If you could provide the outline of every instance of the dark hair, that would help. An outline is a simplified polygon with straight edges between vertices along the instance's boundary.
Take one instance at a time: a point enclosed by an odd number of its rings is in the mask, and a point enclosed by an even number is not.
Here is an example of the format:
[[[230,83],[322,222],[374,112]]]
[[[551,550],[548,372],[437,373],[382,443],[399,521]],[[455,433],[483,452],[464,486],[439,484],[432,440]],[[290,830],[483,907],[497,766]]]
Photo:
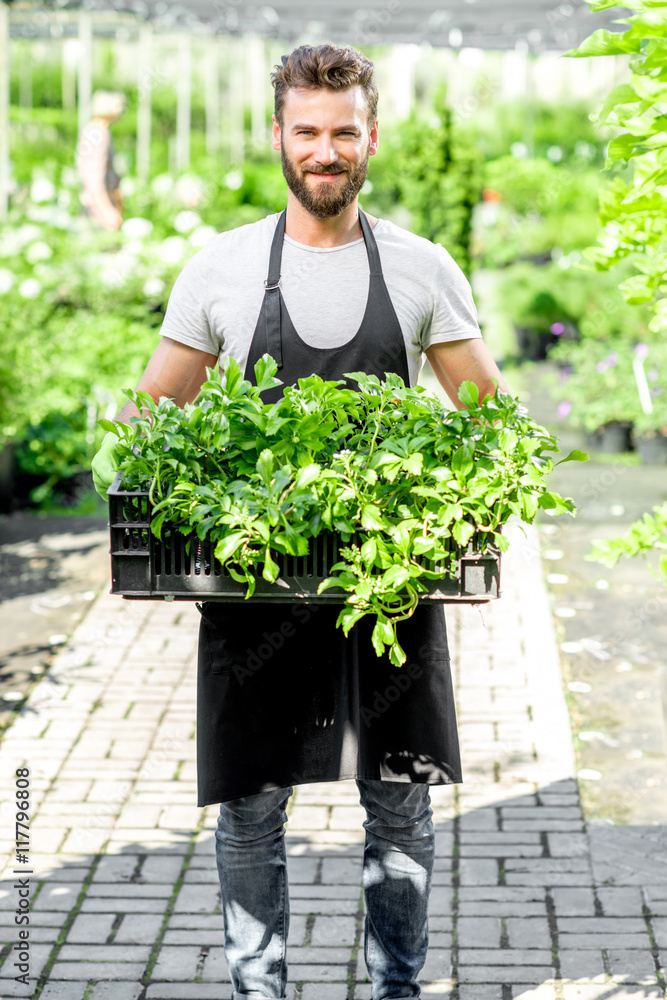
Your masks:
[[[303,45],[293,50],[289,56],[281,56],[281,65],[276,65],[270,77],[275,91],[275,115],[281,127],[283,123],[283,109],[286,91],[291,87],[318,88],[327,88],[331,90],[343,90],[357,85],[361,86],[367,101],[369,122],[373,123],[377,116],[378,91],[375,83],[373,63],[362,54],[349,46],[340,47],[327,42],[316,46]]]

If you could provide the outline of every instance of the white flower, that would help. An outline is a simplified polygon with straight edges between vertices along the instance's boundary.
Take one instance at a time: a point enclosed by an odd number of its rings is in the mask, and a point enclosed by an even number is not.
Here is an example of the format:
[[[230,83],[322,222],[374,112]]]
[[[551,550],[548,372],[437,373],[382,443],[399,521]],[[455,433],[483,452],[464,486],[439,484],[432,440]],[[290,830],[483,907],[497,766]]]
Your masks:
[[[242,185],[244,180],[243,173],[237,169],[226,174],[223,181],[226,187],[231,190],[238,190]]]
[[[0,268],[0,294],[3,294],[9,291],[14,282],[14,274],[8,269],[4,268]]]
[[[124,221],[121,226],[122,233],[131,239],[140,239],[150,234],[153,229],[153,224],[150,220],[140,217],[131,217]]]
[[[63,167],[61,174],[61,184],[66,187],[76,187],[78,184],[78,175],[76,169],[72,167]]]
[[[19,286],[18,289],[19,294],[24,298],[29,299],[34,299],[38,297],[41,291],[42,287],[39,281],[34,278],[25,279]]]
[[[174,220],[174,229],[180,233],[187,233],[194,229],[202,223],[201,217],[197,212],[190,210],[183,210],[177,214]]]
[[[154,178],[151,184],[151,187],[154,193],[159,196],[164,196],[170,193],[175,185],[170,175],[166,174],[162,174]]]
[[[203,195],[205,186],[203,181],[197,176],[187,174],[180,177],[175,184],[175,193],[178,199],[184,204],[189,207],[195,206],[200,202]]]
[[[42,241],[39,241],[29,246],[26,252],[26,259],[30,264],[34,264],[40,261],[47,260],[52,257],[53,252],[46,242]]]
[[[188,248],[187,240],[180,236],[173,236],[165,239],[162,243],[158,250],[159,257],[166,263],[177,263],[181,261]]]
[[[52,201],[56,196],[56,189],[54,184],[47,178],[39,177],[34,179],[31,185],[30,195],[32,202],[40,203]]]
[[[123,249],[123,254],[131,254],[138,255],[144,252],[145,246],[140,240],[131,240],[124,244]]]
[[[202,225],[193,231],[188,238],[188,242],[193,246],[198,247],[204,246],[209,240],[218,235],[218,233],[214,226],[206,225]]]
[[[115,254],[105,255],[100,273],[100,279],[102,283],[109,287],[120,287],[130,278],[137,267],[138,263],[136,256],[127,252],[121,251]]]
[[[122,195],[130,197],[136,192],[136,182],[134,178],[130,176],[124,176],[120,181],[119,188]]]
[[[143,294],[147,297],[157,297],[163,292],[166,286],[164,281],[159,278],[153,278],[146,281],[143,287]]]

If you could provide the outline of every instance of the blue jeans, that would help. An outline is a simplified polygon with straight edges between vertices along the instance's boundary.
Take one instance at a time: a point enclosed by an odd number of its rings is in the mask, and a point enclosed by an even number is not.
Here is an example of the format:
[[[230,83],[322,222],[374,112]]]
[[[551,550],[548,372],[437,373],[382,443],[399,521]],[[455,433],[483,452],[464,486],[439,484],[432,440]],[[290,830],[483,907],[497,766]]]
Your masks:
[[[371,980],[373,1000],[411,1000],[421,995],[417,977],[424,964],[428,945],[428,903],[433,865],[435,841],[428,784],[360,779],[356,780],[367,815],[362,879],[366,904],[364,955]],[[225,927],[225,953],[232,980],[234,1000],[283,1000],[286,996],[287,972],[286,948],[289,926],[289,899],[284,835],[285,809],[293,788],[289,787],[222,802],[216,835],[216,852]]]

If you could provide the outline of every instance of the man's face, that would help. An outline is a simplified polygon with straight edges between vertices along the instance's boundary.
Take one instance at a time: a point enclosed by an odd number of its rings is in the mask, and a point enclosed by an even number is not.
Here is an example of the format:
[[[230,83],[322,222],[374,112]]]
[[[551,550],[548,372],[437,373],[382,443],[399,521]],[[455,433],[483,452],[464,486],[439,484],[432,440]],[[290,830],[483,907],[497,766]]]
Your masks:
[[[339,91],[326,89],[290,88],[285,95],[282,130],[274,117],[273,134],[273,147],[280,150],[283,170],[288,186],[299,201],[311,214],[323,219],[339,215],[353,202],[366,179],[369,155],[374,155],[378,147],[377,124],[369,125],[366,100],[361,87],[357,86]]]

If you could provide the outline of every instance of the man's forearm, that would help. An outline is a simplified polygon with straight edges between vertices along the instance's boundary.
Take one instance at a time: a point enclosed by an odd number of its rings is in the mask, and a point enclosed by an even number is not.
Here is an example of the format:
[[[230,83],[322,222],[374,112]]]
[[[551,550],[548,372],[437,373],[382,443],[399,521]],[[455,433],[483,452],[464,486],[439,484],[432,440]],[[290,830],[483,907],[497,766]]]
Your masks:
[[[141,415],[137,407],[132,401],[128,401],[117,414],[115,421],[119,423],[130,423],[133,417],[140,417]]]

